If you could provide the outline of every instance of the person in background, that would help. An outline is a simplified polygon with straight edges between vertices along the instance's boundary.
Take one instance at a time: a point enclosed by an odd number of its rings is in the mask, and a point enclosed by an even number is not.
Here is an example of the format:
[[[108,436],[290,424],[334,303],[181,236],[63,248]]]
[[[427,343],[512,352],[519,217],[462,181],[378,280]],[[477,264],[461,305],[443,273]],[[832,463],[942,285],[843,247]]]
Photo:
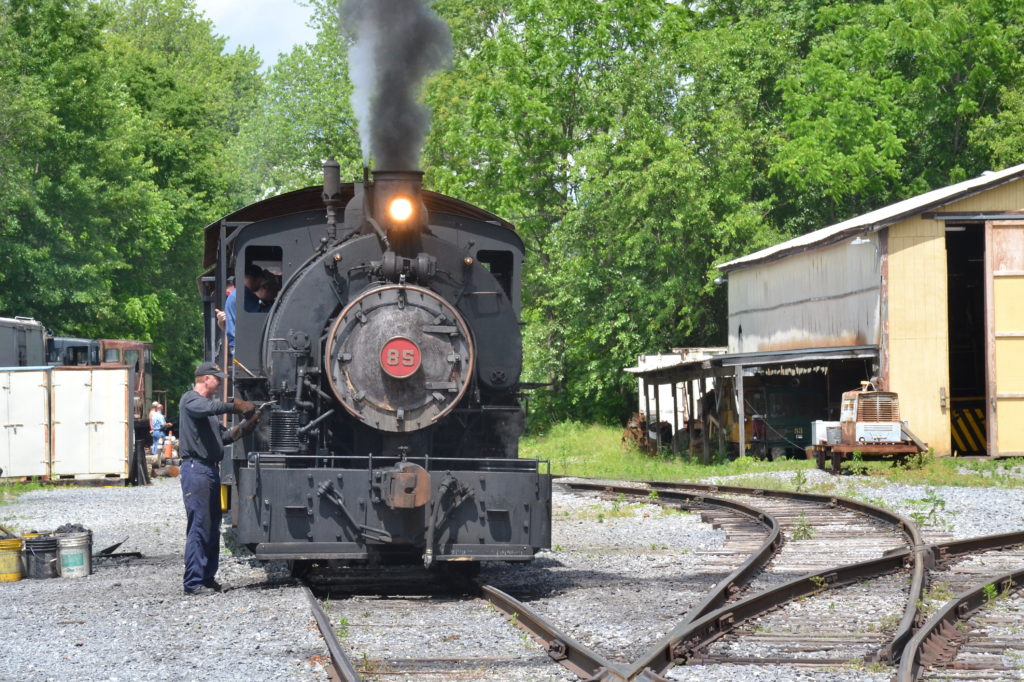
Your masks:
[[[245,308],[246,312],[268,312],[270,308],[277,296],[281,288],[281,283],[279,278],[271,272],[265,271],[263,275],[255,286],[255,301],[251,301],[247,298],[245,302]]]
[[[261,414],[250,401],[239,399],[222,402],[214,398],[225,375],[215,363],[205,362],[196,367],[194,387],[182,395],[179,405],[179,454],[181,458],[180,479],[187,521],[184,561],[183,590],[185,595],[198,595],[221,591],[221,586],[215,578],[218,569],[221,513],[219,468],[225,446],[256,429]],[[217,416],[229,413],[246,416],[245,421],[231,428],[223,427]]]
[[[229,354],[234,356],[236,320],[236,288],[232,287],[225,300],[225,310],[215,309],[218,325],[224,330],[228,340]],[[255,264],[250,264],[245,270],[243,292],[243,305],[246,310],[259,307],[259,299],[254,291],[266,273],[261,267]]]
[[[162,410],[162,405],[158,402],[153,402],[151,411],[149,415],[150,423],[150,430],[152,438],[152,452],[158,459],[158,463],[161,455],[161,445],[167,430],[171,425],[166,420]]]

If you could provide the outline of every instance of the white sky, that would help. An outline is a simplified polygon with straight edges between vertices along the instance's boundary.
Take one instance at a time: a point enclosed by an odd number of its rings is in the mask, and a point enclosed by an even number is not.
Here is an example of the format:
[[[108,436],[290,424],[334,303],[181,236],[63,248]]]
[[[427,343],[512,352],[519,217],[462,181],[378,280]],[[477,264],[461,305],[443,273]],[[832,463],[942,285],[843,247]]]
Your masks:
[[[315,32],[305,24],[312,9],[300,5],[294,0],[196,0],[196,5],[214,24],[216,33],[227,38],[226,50],[230,52],[239,45],[254,46],[261,56],[265,68],[274,65],[280,52],[288,52],[294,44],[315,41]]]

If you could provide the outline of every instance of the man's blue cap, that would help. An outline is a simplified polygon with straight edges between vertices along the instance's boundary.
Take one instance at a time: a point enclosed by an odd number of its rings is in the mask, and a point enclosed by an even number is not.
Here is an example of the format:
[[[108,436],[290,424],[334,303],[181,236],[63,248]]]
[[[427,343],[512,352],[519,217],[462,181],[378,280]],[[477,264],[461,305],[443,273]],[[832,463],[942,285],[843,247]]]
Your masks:
[[[196,368],[195,375],[196,377],[203,376],[214,376],[222,379],[226,379],[226,376],[217,365],[211,362],[203,362]]]

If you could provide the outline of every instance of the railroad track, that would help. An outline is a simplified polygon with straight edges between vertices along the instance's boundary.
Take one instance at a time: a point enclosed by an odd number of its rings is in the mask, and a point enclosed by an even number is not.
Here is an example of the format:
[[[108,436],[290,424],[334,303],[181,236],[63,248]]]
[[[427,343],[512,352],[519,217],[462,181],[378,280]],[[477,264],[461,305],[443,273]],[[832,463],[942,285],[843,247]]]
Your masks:
[[[912,682],[919,679],[952,679],[985,680],[1019,679],[1024,671],[1024,597],[1021,593],[1024,575],[1024,532],[1020,532],[942,543],[931,548],[937,563],[922,605],[924,622],[904,649],[897,675],[899,682]]]
[[[658,679],[674,666],[725,663],[832,667],[856,660],[889,660],[909,636],[916,610],[914,605],[923,586],[923,551],[918,530],[911,520],[873,505],[835,496],[733,487],[652,482],[640,487],[588,483],[572,484],[576,489],[605,490],[605,494],[643,494],[645,487],[657,491],[659,499],[688,498],[700,504],[747,503],[778,519],[786,540],[771,557],[758,557],[760,571],[750,583],[735,578],[725,604],[719,596],[717,608],[691,614],[626,670],[625,679]],[[837,587],[861,583],[894,572],[901,574],[860,588],[856,599],[881,599],[888,607],[875,610],[873,619],[828,607],[794,609],[786,605],[799,598],[816,602],[818,596]],[[765,621],[763,615],[782,608]]]
[[[687,571],[685,555],[658,580],[648,608],[633,614],[619,610],[620,619],[647,619],[647,634],[631,647],[597,635],[594,624],[608,629],[599,608],[561,607],[563,590],[580,588],[581,581],[537,589],[540,574],[555,574],[566,568],[548,559],[483,576],[487,580],[467,587],[473,597],[438,594],[384,598],[367,594],[327,603],[325,610],[336,632],[340,627],[346,646],[360,652],[355,666],[371,679],[536,679],[663,680],[678,665],[693,679],[700,679],[701,666],[728,664],[790,665],[806,671],[847,666],[853,661],[885,671],[916,642],[925,652],[950,649],[949,622],[939,636],[911,636],[934,598],[979,578],[978,552],[991,552],[988,567],[1020,566],[1021,555],[1004,547],[1024,543],[1024,534],[925,546],[913,521],[873,505],[831,496],[721,486],[651,483],[625,485],[580,481],[565,483],[572,492],[602,495],[606,505],[643,502],[701,512],[702,520],[727,532],[724,546],[699,550],[699,569]],[[1003,623],[990,642],[978,633],[972,646],[983,653],[1003,645],[1011,617],[990,618],[984,623]],[[977,674],[973,679],[1004,679],[1006,661]],[[910,681],[935,667],[927,652],[912,670]],[[606,593],[633,586],[604,575]],[[924,593],[926,568],[937,565],[930,592]],[[998,584],[1015,591],[1015,577],[1006,577]],[[397,649],[388,634],[402,631],[402,643]],[[952,607],[964,617],[981,607]],[[479,645],[482,632],[490,632],[487,646]],[[974,587],[989,597],[993,588]]]

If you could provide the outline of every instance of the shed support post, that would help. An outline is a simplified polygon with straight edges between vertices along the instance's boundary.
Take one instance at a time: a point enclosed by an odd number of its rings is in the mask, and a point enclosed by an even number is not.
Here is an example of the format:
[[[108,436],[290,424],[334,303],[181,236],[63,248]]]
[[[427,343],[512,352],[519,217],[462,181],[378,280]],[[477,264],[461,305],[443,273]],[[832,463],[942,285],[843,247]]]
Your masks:
[[[672,422],[672,447],[673,453],[678,453],[678,433],[679,429],[678,422],[678,395],[679,385],[676,381],[671,384],[672,396],[672,407],[673,411]]]
[[[655,453],[660,452],[662,444],[660,425],[660,418],[661,414],[660,403],[660,397],[662,384],[656,382],[654,386],[655,394],[655,414],[653,420],[649,422],[649,426],[653,425],[655,432]]]
[[[695,456],[696,451],[695,444],[695,404],[693,392],[693,381],[691,379],[686,382],[687,400],[687,422],[688,444],[688,454],[691,458]]]
[[[724,453],[726,448],[724,431],[722,427],[722,421],[721,408],[723,400],[722,394],[725,382],[720,376],[714,376],[713,385],[715,392],[715,416],[718,426],[716,430],[717,434],[717,447],[719,453]]]
[[[738,436],[739,456],[745,456],[746,452],[745,417],[745,402],[743,372],[743,367],[737,364],[735,372],[735,386],[737,410],[738,428]]]
[[[699,383],[699,392],[700,398],[699,402],[700,412],[699,416],[702,427],[701,431],[702,443],[702,460],[704,464],[709,464],[711,460],[710,444],[708,436],[708,419],[706,399],[706,379],[702,376],[698,379]]]
[[[650,407],[649,384],[645,379],[641,379],[641,383],[644,399],[644,413],[645,421],[649,423]]]

